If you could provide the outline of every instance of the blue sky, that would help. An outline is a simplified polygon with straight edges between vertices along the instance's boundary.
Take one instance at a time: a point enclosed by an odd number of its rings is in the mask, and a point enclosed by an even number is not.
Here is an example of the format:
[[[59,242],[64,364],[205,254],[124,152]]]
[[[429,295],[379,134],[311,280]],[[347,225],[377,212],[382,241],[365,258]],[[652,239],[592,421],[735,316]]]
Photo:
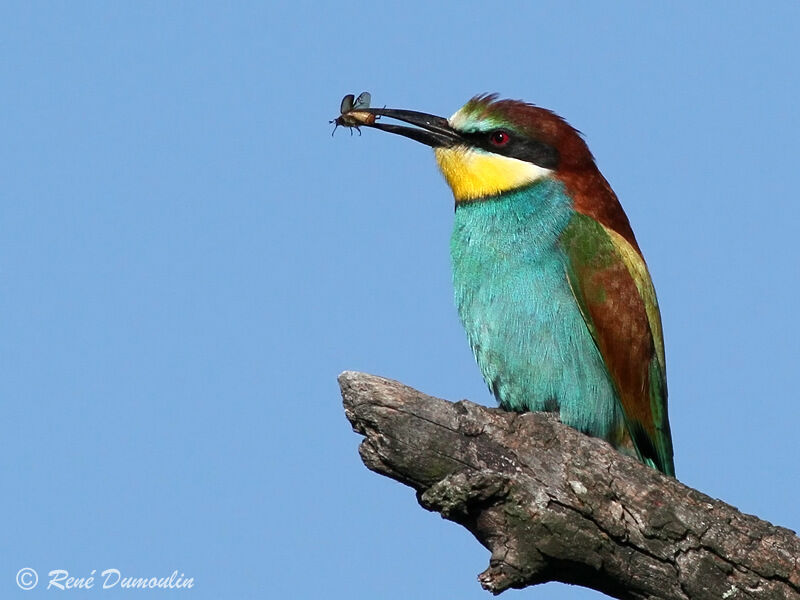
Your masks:
[[[412,490],[366,471],[356,454],[359,441],[344,417],[335,378],[352,368],[389,376],[441,397],[493,404],[475,365],[453,307],[448,252],[453,200],[426,147],[377,132],[329,135],[343,94],[370,90],[375,104],[450,115],[475,93],[494,91],[556,110],[581,130],[628,213],[656,283],[664,321],[676,466],[681,481],[777,524],[799,529],[796,378],[800,354],[798,216],[800,4],[774,1],[766,11],[748,3],[523,2],[491,7],[478,2],[372,4],[301,2],[275,4],[25,2],[0,7],[0,190],[0,309],[2,472],[0,595],[10,598],[53,597],[55,590],[19,591],[14,580],[19,568],[64,569],[81,578],[110,567],[135,576],[166,576],[176,569],[196,579],[193,590],[125,595],[206,598],[488,598],[475,581],[489,555],[465,530],[417,507]],[[598,598],[596,593],[559,585],[506,593],[511,598]],[[71,597],[117,598],[122,592],[72,591]]]

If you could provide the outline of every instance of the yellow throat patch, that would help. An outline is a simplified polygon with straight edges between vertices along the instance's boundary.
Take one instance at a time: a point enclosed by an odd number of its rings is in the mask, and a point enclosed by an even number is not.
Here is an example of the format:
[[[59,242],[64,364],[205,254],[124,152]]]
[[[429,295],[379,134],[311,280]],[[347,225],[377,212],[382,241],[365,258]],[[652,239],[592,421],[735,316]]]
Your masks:
[[[474,149],[467,146],[456,146],[445,148],[435,148],[434,152],[439,167],[454,195],[456,202],[466,201],[493,196],[526,185],[550,175],[553,171],[528,162],[513,158]]]

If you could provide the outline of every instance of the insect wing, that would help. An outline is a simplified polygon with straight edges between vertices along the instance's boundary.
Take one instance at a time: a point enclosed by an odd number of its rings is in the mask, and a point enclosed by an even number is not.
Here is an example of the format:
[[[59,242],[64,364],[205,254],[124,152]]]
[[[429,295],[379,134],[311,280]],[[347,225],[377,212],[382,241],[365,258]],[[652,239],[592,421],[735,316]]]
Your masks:
[[[354,94],[349,94],[344,96],[341,102],[340,109],[340,113],[343,114],[353,109],[354,105]],[[359,96],[359,100],[362,98]]]
[[[371,100],[371,94],[365,91],[360,94],[356,100],[352,108],[355,110],[369,108]]]

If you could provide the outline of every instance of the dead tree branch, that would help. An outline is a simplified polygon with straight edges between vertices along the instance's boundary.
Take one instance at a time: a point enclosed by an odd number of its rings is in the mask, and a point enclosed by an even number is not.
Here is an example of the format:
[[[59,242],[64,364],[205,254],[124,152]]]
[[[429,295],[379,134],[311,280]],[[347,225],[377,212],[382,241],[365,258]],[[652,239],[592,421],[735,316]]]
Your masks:
[[[479,577],[482,586],[494,594],[553,580],[589,587],[621,599],[717,600],[764,599],[800,599],[800,539],[792,532],[743,513],[619,454],[603,441],[589,437],[559,423],[553,415],[510,413],[464,401],[454,403],[434,398],[393,381],[361,373],[345,372],[339,378],[347,416],[356,431],[366,436],[358,450],[367,468],[415,488],[420,505],[466,527],[491,553],[490,565]]]

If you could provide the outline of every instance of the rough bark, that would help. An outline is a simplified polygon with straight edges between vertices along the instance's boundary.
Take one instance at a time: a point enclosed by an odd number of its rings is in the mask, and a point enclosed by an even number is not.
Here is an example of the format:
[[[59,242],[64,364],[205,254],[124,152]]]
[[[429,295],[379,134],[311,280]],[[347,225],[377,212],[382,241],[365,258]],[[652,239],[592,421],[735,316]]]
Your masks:
[[[347,416],[356,431],[365,436],[358,450],[367,468],[415,488],[420,505],[466,527],[491,553],[490,566],[478,576],[482,586],[493,594],[554,580],[589,587],[616,598],[688,600],[800,599],[800,539],[791,531],[750,516],[616,452],[610,445],[562,425],[551,413],[516,414],[463,401],[454,403],[431,397],[394,381],[356,372],[344,372],[339,378]]]

